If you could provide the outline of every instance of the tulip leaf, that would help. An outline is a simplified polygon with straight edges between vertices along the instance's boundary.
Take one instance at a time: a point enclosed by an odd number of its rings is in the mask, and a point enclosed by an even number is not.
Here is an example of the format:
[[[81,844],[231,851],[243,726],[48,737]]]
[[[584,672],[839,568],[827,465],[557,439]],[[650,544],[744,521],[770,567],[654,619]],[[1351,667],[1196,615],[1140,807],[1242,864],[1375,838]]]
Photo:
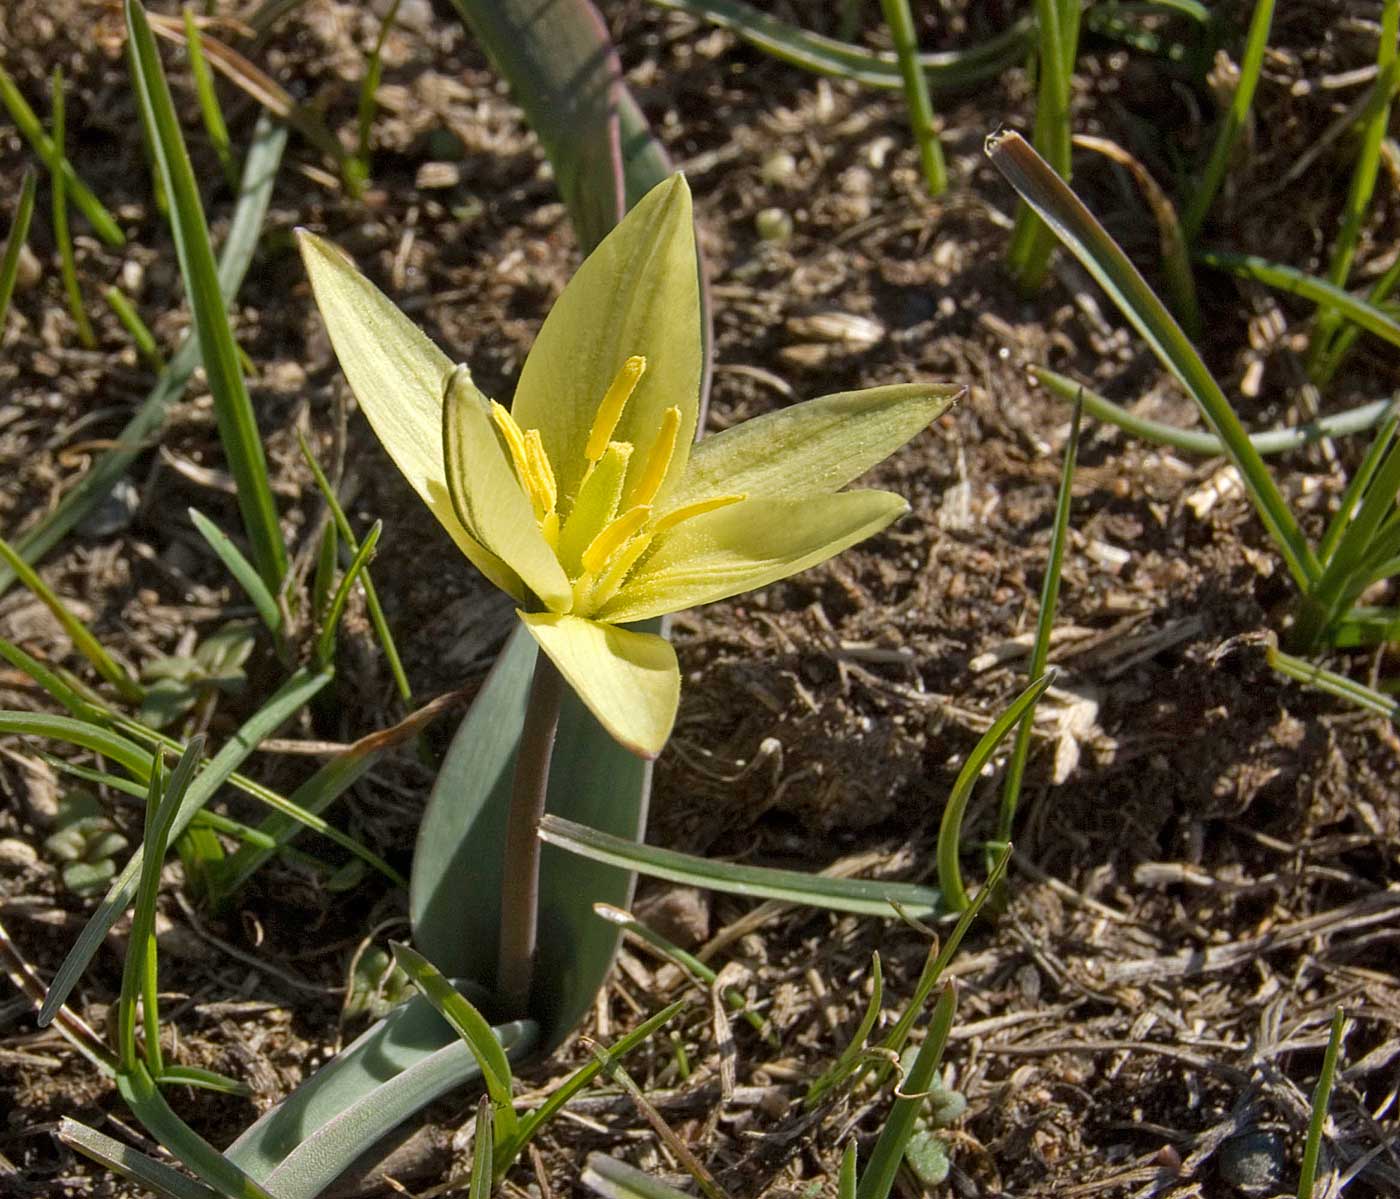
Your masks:
[[[227,1150],[226,1157],[282,1199],[314,1199],[361,1155],[407,1117],[454,1088],[481,1075],[471,1051],[425,998],[416,996],[370,1028],[278,1105],[249,1127]],[[501,1026],[494,1031],[509,1056],[518,1057],[530,1052],[536,1040],[536,1027],[529,1021]]]
[[[502,865],[500,854],[486,848],[502,846],[516,750],[538,650],[523,627],[508,641],[456,735],[439,770],[415,848],[410,901],[414,945],[446,975],[490,979],[496,971]],[[593,902],[629,905],[634,877],[628,870],[584,860],[545,845],[541,859],[540,939],[530,1011],[541,1023],[542,1050],[557,1045],[589,1009],[611,965],[619,930],[593,916]],[[565,692],[556,740],[548,803],[551,812],[634,841],[644,832],[651,766],[621,746],[598,724],[574,693]]]
[[[122,1177],[143,1187],[161,1199],[219,1199],[218,1193],[167,1165],[68,1117],[62,1117],[55,1135],[66,1145]]]

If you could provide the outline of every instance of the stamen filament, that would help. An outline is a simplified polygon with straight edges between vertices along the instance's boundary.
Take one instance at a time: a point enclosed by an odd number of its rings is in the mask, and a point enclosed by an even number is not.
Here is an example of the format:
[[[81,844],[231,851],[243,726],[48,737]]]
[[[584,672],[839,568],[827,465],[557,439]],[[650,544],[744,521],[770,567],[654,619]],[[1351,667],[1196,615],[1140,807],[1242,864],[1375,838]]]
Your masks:
[[[649,532],[632,540],[622,551],[585,597],[591,608],[595,610],[610,601],[616,594],[639,559],[650,548],[655,535]]]
[[[660,490],[674,455],[681,418],[680,407],[672,406],[664,412],[660,429],[649,451],[646,462],[627,499],[630,505],[649,505]]]
[[[581,561],[585,570],[595,574],[602,570],[615,553],[644,525],[651,515],[651,509],[646,506],[638,506],[630,509],[604,527],[583,552]]]
[[[748,498],[747,494],[729,494],[716,496],[690,503],[667,513],[656,522],[652,530],[653,537],[672,528],[687,520],[743,501]]]
[[[646,368],[646,358],[634,354],[625,361],[610,385],[599,407],[585,447],[585,455],[590,463],[595,463],[601,458],[619,421],[624,408]]]

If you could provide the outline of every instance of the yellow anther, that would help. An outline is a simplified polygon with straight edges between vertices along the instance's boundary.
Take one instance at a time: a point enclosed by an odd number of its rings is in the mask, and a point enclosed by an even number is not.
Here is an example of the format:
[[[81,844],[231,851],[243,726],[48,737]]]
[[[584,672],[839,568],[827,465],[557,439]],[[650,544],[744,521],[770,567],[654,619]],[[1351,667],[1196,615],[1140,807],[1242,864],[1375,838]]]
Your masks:
[[[730,494],[716,496],[694,502],[668,512],[655,523],[652,532],[654,536],[670,529],[689,519],[741,502],[748,498],[747,494]]]
[[[546,513],[554,512],[558,499],[557,483],[548,457],[545,451],[539,429],[531,429],[525,432],[525,449],[533,487],[538,486],[542,498],[546,500]]]
[[[639,505],[650,504],[661,488],[674,455],[681,418],[680,407],[673,406],[664,411],[661,427],[650,449],[644,466],[632,488],[628,497],[628,505]]]
[[[602,570],[612,557],[645,523],[651,515],[651,509],[646,506],[638,506],[630,509],[604,527],[583,552],[581,559],[585,571],[595,574]]]
[[[506,444],[514,463],[518,477],[524,482],[528,476],[528,461],[524,433],[507,408],[495,401],[491,401],[491,415]]]
[[[531,502],[536,519],[542,523],[554,507],[556,495],[555,480],[537,430],[524,432],[507,409],[494,400],[491,405],[492,417],[506,444],[522,487]],[[531,444],[532,438],[536,444],[533,454]]]
[[[625,361],[610,385],[599,407],[585,447],[585,455],[589,462],[597,462],[603,455],[620,419],[623,410],[646,368],[646,358],[634,355]]]

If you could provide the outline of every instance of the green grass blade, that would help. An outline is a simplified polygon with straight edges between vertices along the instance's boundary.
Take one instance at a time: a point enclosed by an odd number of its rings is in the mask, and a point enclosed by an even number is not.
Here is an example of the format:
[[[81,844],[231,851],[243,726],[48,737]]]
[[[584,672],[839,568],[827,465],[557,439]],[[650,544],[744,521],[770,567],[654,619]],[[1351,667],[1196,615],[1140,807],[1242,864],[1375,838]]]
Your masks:
[[[864,86],[893,91],[905,86],[896,56],[875,53],[861,46],[807,32],[741,0],[649,0],[657,7],[692,15],[729,30],[770,56],[813,73],[849,79]],[[967,50],[921,54],[918,61],[930,85],[938,89],[957,90],[996,76],[1021,59],[1034,42],[1035,22],[1029,15],[1016,20],[1006,30]]]
[[[144,1066],[138,1062],[131,1071],[123,1071],[117,1075],[117,1084],[122,1097],[152,1137],[200,1178],[226,1199],[277,1199],[189,1127],[169,1106]]]
[[[881,1043],[881,1050],[897,1057],[903,1050],[918,1018],[988,898],[1001,889],[1011,857],[1010,845],[1004,848],[986,879],[969,906],[959,917],[953,929],[941,947],[936,945],[930,950],[924,970],[904,1011]],[[882,1083],[894,1068],[893,1062],[887,1061],[872,1068],[877,1082]]]
[[[896,917],[895,903],[915,919],[930,916],[939,911],[939,892],[916,884],[833,878],[813,874],[723,862],[628,841],[549,814],[542,819],[539,834],[542,840],[589,859],[621,867],[656,878],[752,898],[770,899],[862,915]]]
[[[154,989],[145,982],[154,972],[156,906],[164,860],[174,820],[203,755],[204,737],[194,737],[166,782],[158,759],[154,764],[148,788],[142,863],[136,888],[117,1014],[117,1040],[119,1071],[130,1072],[139,1062],[135,1037],[137,1000],[142,997],[147,1041],[147,1065],[155,1078],[161,1073],[158,1035],[152,1044],[152,1034],[158,1034],[157,1012],[153,1009]]]
[[[329,665],[333,658],[338,627],[351,591],[367,566],[374,553],[383,528],[382,521],[376,521],[367,534],[347,569],[328,608],[318,640],[316,652],[317,661],[324,667]]]
[[[494,1128],[493,1109],[489,1096],[483,1095],[479,1098],[473,1138],[473,1157],[468,1199],[489,1199],[494,1185]]]
[[[664,960],[676,966],[691,978],[692,982],[706,989],[713,987],[718,979],[718,973],[700,959],[669,940],[658,932],[635,919],[630,912],[606,903],[594,903],[594,910],[597,915],[648,946]],[[780,1043],[761,1015],[750,1007],[744,996],[734,987],[725,987],[721,996],[731,1009],[744,1017],[751,1027],[768,1041],[774,1050],[780,1049]]]
[[[396,1008],[299,1085],[280,1105],[263,1114],[227,1149],[227,1156],[283,1199],[318,1199],[354,1159],[405,1119],[454,1088],[480,1079],[480,1069],[468,1048],[426,999],[418,995]],[[496,1030],[513,1061],[533,1052],[539,1037],[533,1022],[516,1022]]]
[[[571,1098],[583,1090],[602,1071],[602,1063],[594,1059],[586,1063],[573,1073],[534,1110],[520,1118],[516,1134],[505,1149],[506,1161],[513,1161],[538,1131],[564,1107]],[[619,1060],[644,1043],[687,1006],[683,999],[671,1004],[645,1021],[606,1050],[607,1056]]]
[[[318,814],[343,794],[377,762],[379,754],[346,754],[324,766],[287,798],[260,788],[254,796],[275,807],[275,812],[256,829],[261,844],[250,843],[225,859],[218,872],[213,900],[215,904],[238,890],[277,852],[283,850],[303,828],[322,835],[359,857],[398,886],[406,886],[407,880],[385,862],[355,840],[320,818]]]
[[[960,912],[968,908],[971,902],[962,880],[959,858],[962,823],[970,796],[982,770],[990,760],[1005,736],[1022,718],[1030,716],[1036,703],[1054,678],[1053,670],[1032,682],[997,719],[978,742],[959,773],[944,810],[940,825],[936,851],[938,878],[947,909]]]
[[[155,145],[162,176],[171,199],[172,227],[222,441],[254,559],[267,587],[276,593],[287,568],[286,551],[267,474],[266,460],[220,289],[198,189],[149,24],[138,0],[126,0],[125,8],[135,70],[133,83],[140,105],[156,134]]]
[[[1035,0],[1039,52],[1037,59],[1039,75],[1033,141],[1051,167],[1066,182],[1072,171],[1071,81],[1077,52],[1079,0]],[[1040,286],[1047,272],[1053,241],[1031,205],[1020,205],[1008,255],[1023,292],[1032,292]]]
[[[247,1084],[216,1072],[195,1067],[166,1065],[156,1081],[162,1086],[185,1086],[235,1097],[250,1097],[253,1093],[252,1088]]]
[[[1339,674],[1270,646],[1266,652],[1267,663],[1276,671],[1290,678],[1394,721],[1400,721],[1400,702],[1384,694]]]
[[[31,592],[46,606],[63,628],[78,652],[85,657],[101,677],[114,687],[124,700],[130,703],[139,703],[144,695],[144,688],[114,659],[94,636],[8,542],[0,537],[0,559]]]
[[[81,720],[102,724],[106,722],[107,713],[64,677],[10,642],[0,639],[0,656],[32,679],[43,689],[67,709],[72,716]]]
[[[502,1147],[517,1137],[519,1122],[513,1109],[512,1072],[506,1053],[488,1021],[427,959],[405,944],[390,942],[395,961],[419,990],[448,1022],[468,1046],[480,1066],[483,1079],[494,1108],[494,1133],[498,1147]],[[499,1166],[504,1167],[510,1163],[502,1160]]]
[[[15,548],[27,563],[37,562],[107,494],[146,447],[146,441],[158,432],[170,407],[179,399],[200,358],[196,338],[186,339],[136,413],[118,436],[119,447],[103,454],[49,514],[18,540]],[[220,284],[224,297],[231,299],[238,289],[250,265],[270,200],[287,137],[285,128],[260,119],[245,163],[242,190],[234,211],[220,265]],[[0,595],[9,589],[18,576],[0,561]]]
[[[804,1102],[809,1109],[816,1104],[834,1088],[838,1086],[855,1071],[882,1009],[883,991],[883,976],[880,956],[876,951],[872,956],[872,992],[865,1011],[855,1032],[835,1063],[809,1086]]]
[[[837,1185],[837,1199],[858,1199],[858,1150],[856,1141],[853,1139],[848,1141],[842,1156]]]
[[[1377,467],[1358,509],[1339,538],[1321,577],[1303,594],[1295,625],[1288,635],[1294,646],[1306,651],[1314,647],[1325,634],[1328,627],[1365,586],[1368,565],[1375,565],[1377,555],[1381,559],[1389,558],[1395,552],[1386,547],[1383,524],[1393,511],[1396,497],[1400,492],[1400,446],[1393,444]]]
[[[311,614],[317,622],[323,619],[331,597],[338,562],[339,540],[336,523],[329,519],[324,527],[317,553],[311,591]]]
[[[381,23],[359,92],[357,111],[357,150],[353,160],[355,173],[360,187],[369,178],[371,154],[370,142],[373,123],[377,108],[377,92],[382,76],[382,56],[384,47],[396,19],[401,0],[393,0]]]
[[[1311,1111],[1300,1168],[1297,1199],[1313,1199],[1319,1154],[1345,1025],[1345,1012],[1338,1006],[1332,1019],[1328,1042],[1318,1080],[1312,1096]]]
[[[227,775],[229,784],[271,809],[274,815],[262,826],[264,834],[279,839],[267,830],[274,821],[285,820],[293,830],[304,828],[320,835],[340,846],[380,873],[396,886],[406,886],[406,881],[400,873],[358,841],[326,822],[299,801],[302,797],[324,806],[360,777],[364,769],[353,750],[325,766],[288,798],[235,771]],[[183,749],[181,741],[134,721],[118,716],[114,722],[120,729],[176,754]],[[373,734],[355,745],[377,744],[382,736]],[[222,879],[227,866],[221,866],[219,874]],[[228,884],[223,884],[221,891],[228,891]]]
[[[908,0],[881,0],[883,12],[896,52],[911,130],[919,149],[921,165],[930,194],[937,197],[948,189],[945,159],[935,124],[928,83],[918,56],[917,36]]]
[[[18,129],[53,175],[62,175],[65,190],[102,240],[115,249],[125,245],[125,237],[111,215],[76,173],[71,164],[44,131],[38,118],[15,84],[11,76],[0,65],[0,98]]]
[[[115,286],[109,286],[104,292],[104,298],[135,344],[138,353],[152,369],[159,373],[166,369],[166,362],[159,349],[153,334],[126,296]]]
[[[292,676],[264,705],[245,722],[225,746],[205,766],[187,792],[177,812],[170,834],[172,839],[182,833],[196,814],[256,746],[311,700],[331,679],[328,672],[312,672],[302,669]],[[39,1015],[39,1024],[46,1025],[64,1002],[117,919],[133,899],[142,861],[142,851],[138,849],[114,881],[55,975],[44,1006]]]
[[[197,99],[204,125],[226,179],[231,187],[237,187],[239,174],[233,154],[228,130],[218,98],[216,87],[203,50],[203,40],[195,17],[189,6],[185,5],[182,9],[186,45],[191,72],[195,85]]]
[[[56,1133],[62,1143],[121,1177],[150,1191],[160,1199],[218,1199],[218,1192],[183,1175],[171,1167],[68,1117],[62,1117]]]
[[[1261,71],[1274,11],[1275,0],[1256,0],[1248,29],[1239,77],[1229,106],[1218,130],[1209,157],[1182,216],[1183,233],[1188,245],[1196,240],[1225,175],[1233,149],[1246,124]]]
[[[80,342],[86,349],[96,349],[97,341],[91,323],[85,310],[76,268],[76,262],[68,220],[66,187],[63,172],[53,174],[51,184],[53,233],[60,257],[60,271],[69,309],[74,321]],[[51,102],[52,140],[58,152],[63,155],[66,137],[65,98],[61,67],[55,66],[51,78]]]
[[[670,1186],[617,1159],[595,1152],[588,1155],[580,1180],[583,1185],[603,1199],[694,1199],[690,1194]]]
[[[1368,448],[1363,460],[1348,485],[1335,514],[1318,546],[1317,555],[1324,567],[1330,562],[1357,509],[1362,497],[1369,487],[1393,440],[1400,423],[1400,398],[1386,403],[1387,417]]]
[[[1240,277],[1254,279],[1271,287],[1309,299],[1393,345],[1400,346],[1400,323],[1368,300],[1360,298],[1327,281],[1285,265],[1274,263],[1253,255],[1203,251],[1193,255],[1196,261],[1207,266],[1227,271]]]
[[[1008,133],[989,138],[987,151],[994,164],[1036,211],[1065,246],[1070,249],[1194,399],[1240,473],[1249,494],[1295,581],[1305,590],[1322,572],[1286,502],[1220,387],[1178,325],[1129,260],[1084,204],[1018,134]]]
[[[1036,630],[1028,667],[1028,675],[1032,680],[1041,677],[1047,669],[1050,643],[1058,601],[1064,551],[1068,536],[1073,484],[1081,429],[1082,403],[1077,401],[1072,413],[1070,434],[1066,445],[1047,559],[1046,572],[1042,585]],[[1012,751],[1006,767],[995,835],[999,842],[1010,842],[1032,733],[1034,706],[1027,708],[1019,723]]]
[[[945,987],[935,1007],[925,1038],[912,1067],[899,1089],[901,1094],[895,1101],[867,1164],[861,1175],[857,1192],[858,1199],[886,1199],[890,1192],[917,1119],[924,1107],[946,1044],[956,1009],[956,985],[950,981]]]
[[[280,636],[283,620],[275,598],[252,563],[242,554],[227,535],[195,508],[188,508],[188,513],[195,528],[240,585],[257,611],[261,620],[274,636]]]
[[[1224,443],[1212,433],[1187,430],[1139,417],[1067,376],[1040,366],[1030,366],[1034,378],[1060,399],[1072,404],[1081,399],[1086,412],[1091,416],[1153,443],[1167,445],[1185,452],[1209,457],[1226,454]],[[1261,456],[1292,451],[1321,440],[1364,432],[1381,424],[1396,410],[1397,400],[1380,400],[1297,426],[1249,434],[1250,443]],[[1323,561],[1324,555],[1319,551],[1317,557]]]
[[[369,569],[365,568],[361,577],[368,614],[401,698],[406,704],[412,701],[411,688]],[[334,527],[352,555],[357,554],[361,547],[330,482],[313,454],[305,436],[299,432],[299,443],[303,456],[332,515]],[[314,610],[320,612],[322,606],[318,604]],[[328,584],[324,594],[329,594]]]
[[[1348,280],[1379,171],[1382,145],[1389,123],[1392,98],[1400,69],[1400,61],[1397,57],[1397,39],[1400,35],[1400,0],[1384,0],[1377,62],[1378,76],[1362,117],[1363,126],[1362,145],[1354,166],[1338,234],[1329,263],[1328,281],[1343,289]],[[1320,309],[1309,353],[1309,370],[1313,371],[1320,367],[1343,318],[1338,309],[1328,306]]]
[[[138,779],[145,780],[150,776],[152,757],[148,752],[127,738],[86,721],[69,717],[29,712],[0,710],[0,733],[61,741],[90,750],[122,766]]]
[[[36,187],[36,176],[33,168],[26,168],[23,175],[19,198],[0,262],[0,332],[2,332],[17,278],[21,256],[26,241],[34,207]]]

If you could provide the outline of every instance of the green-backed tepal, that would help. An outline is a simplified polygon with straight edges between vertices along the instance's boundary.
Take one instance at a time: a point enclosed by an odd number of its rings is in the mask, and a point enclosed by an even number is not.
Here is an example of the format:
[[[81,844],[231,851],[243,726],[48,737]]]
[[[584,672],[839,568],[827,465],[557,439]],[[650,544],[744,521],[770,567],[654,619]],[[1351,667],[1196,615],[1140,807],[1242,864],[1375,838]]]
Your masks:
[[[301,250],[336,353],[361,408],[396,464],[469,560],[520,604],[519,615],[546,654],[610,734],[638,754],[655,757],[671,733],[681,682],[675,655],[665,638],[621,626],[754,589],[814,565],[883,528],[908,509],[902,497],[877,490],[838,490],[910,439],[947,407],[957,389],[941,385],[896,385],[828,396],[756,418],[694,444],[702,366],[701,319],[690,192],[679,174],[648,193],[584,262],[549,313],[528,356],[510,409],[483,397],[467,368],[453,363],[331,244],[302,232]]]

